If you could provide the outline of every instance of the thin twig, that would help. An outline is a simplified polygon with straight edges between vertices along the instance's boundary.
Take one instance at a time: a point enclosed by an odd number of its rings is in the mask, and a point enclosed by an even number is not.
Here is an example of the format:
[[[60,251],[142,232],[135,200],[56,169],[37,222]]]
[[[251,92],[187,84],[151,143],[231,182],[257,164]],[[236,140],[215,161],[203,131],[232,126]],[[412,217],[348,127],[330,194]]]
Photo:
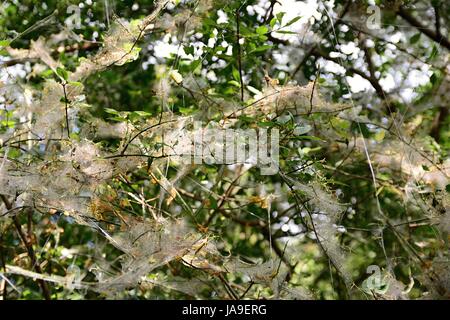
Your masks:
[[[68,138],[70,138],[69,118],[68,117],[68,100],[66,90],[66,85],[65,81],[62,85],[64,94],[65,113],[66,122],[66,126],[67,134]]]
[[[19,220],[17,216],[13,216],[13,222],[16,229],[24,245],[25,246],[33,268],[35,269],[37,273],[42,273],[42,269],[41,269],[31,242],[29,241],[27,237],[23,231]],[[49,289],[45,281],[41,280],[37,280],[42,290],[45,300],[51,300],[51,294]],[[6,208],[11,211],[12,205],[6,197],[5,195],[0,195],[0,197],[4,203]]]
[[[240,81],[240,86],[241,98],[240,96],[242,103],[244,100],[244,84],[243,80],[242,63],[241,51],[240,36],[240,14],[239,9],[240,8],[236,9],[236,21],[237,29],[236,36],[237,44],[236,42],[238,54],[237,58],[238,62],[238,66]]]

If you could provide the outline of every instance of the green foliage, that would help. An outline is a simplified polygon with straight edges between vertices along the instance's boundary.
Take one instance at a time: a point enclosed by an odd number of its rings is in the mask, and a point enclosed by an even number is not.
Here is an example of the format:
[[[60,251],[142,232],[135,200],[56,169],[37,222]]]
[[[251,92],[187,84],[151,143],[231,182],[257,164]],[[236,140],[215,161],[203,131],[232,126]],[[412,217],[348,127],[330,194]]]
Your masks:
[[[430,34],[435,24],[424,25],[434,1],[419,1],[413,6],[376,1],[382,13],[381,30],[367,28],[368,1],[355,2],[347,8],[346,1],[322,2],[294,15],[278,2],[242,1],[116,1],[25,1],[4,1],[0,6],[0,160],[0,273],[0,297],[11,299],[98,299],[121,298],[158,299],[232,299],[236,298],[323,299],[385,299],[448,298],[450,267],[448,260],[450,139],[448,49]],[[224,128],[259,132],[279,130],[279,158],[276,175],[263,175],[259,167],[247,163],[184,163],[173,153],[195,129],[192,120],[201,121],[205,128]],[[73,28],[68,22],[70,5],[80,9],[81,26]],[[417,17],[429,32],[408,23],[401,9]],[[441,3],[441,36],[445,37],[448,4]],[[334,19],[345,11],[344,19]]]

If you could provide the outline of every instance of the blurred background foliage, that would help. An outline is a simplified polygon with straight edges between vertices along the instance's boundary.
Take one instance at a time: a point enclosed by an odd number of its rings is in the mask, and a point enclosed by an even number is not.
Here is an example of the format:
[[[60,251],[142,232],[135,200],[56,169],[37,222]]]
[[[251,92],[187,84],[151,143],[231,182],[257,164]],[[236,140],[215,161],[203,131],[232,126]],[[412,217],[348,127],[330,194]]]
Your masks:
[[[289,283],[296,287],[306,288],[318,299],[359,298],[392,298],[383,292],[363,290],[368,265],[379,266],[382,273],[392,275],[407,288],[408,298],[425,298],[429,292],[424,275],[434,272],[448,281],[448,232],[421,210],[409,206],[405,198],[408,179],[401,172],[377,169],[375,173],[379,189],[374,191],[373,177],[364,155],[351,152],[345,154],[332,152],[341,143],[348,144],[361,133],[372,143],[383,142],[384,136],[374,124],[391,126],[391,119],[407,125],[400,130],[408,130],[410,141],[420,141],[421,150],[433,152],[435,164],[444,164],[450,151],[449,83],[448,78],[450,7],[448,1],[329,1],[202,0],[170,2],[152,31],[139,41],[140,55],[135,61],[94,74],[83,81],[90,114],[112,123],[125,122],[141,124],[165,111],[186,115],[210,109],[212,119],[220,120],[220,113],[213,110],[213,103],[200,103],[180,86],[175,86],[164,100],[163,78],[171,70],[177,70],[185,78],[194,75],[199,83],[198,90],[203,94],[225,102],[239,100],[243,82],[245,99],[268,87],[315,82],[330,103],[351,103],[361,107],[368,122],[344,121],[329,115],[328,125],[340,133],[336,141],[327,141],[325,147],[308,128],[296,144],[281,144],[280,155],[284,169],[294,169],[301,163],[312,166],[320,173],[320,183],[344,205],[340,226],[339,244],[348,255],[347,262],[353,284],[351,294],[314,239],[300,227],[304,223],[300,211],[290,216],[279,208],[272,208],[272,229],[267,230],[267,208],[265,197],[251,192],[249,188],[264,188],[266,193],[276,192],[284,182],[280,175],[262,176],[253,168],[234,193],[230,191],[230,184],[237,176],[218,165],[203,165],[192,170],[183,184],[185,200],[196,212],[195,219],[181,209],[178,201],[163,203],[162,210],[173,216],[186,216],[194,227],[205,228],[222,241],[221,252],[224,256],[230,252],[250,261],[265,261],[270,258],[283,259],[290,254],[294,257],[289,263]],[[154,1],[88,0],[79,1],[53,0],[4,0],[0,5],[0,37],[3,47],[29,48],[31,41],[61,33],[62,40],[49,43],[50,54],[69,71],[74,71],[82,58],[89,57],[100,48],[109,25],[119,17],[130,21],[151,14]],[[95,281],[93,265],[98,264],[99,256],[116,268],[120,267],[116,259],[121,254],[91,228],[76,224],[70,216],[53,212],[24,211],[16,216],[34,250],[43,273],[65,276],[76,266],[83,276],[83,281]],[[147,171],[143,168],[126,176],[113,179],[102,193],[114,207],[126,214],[141,215],[140,204],[119,191],[134,192],[138,189],[148,200],[159,196],[160,186],[150,183]],[[2,223],[0,238],[0,269],[10,263],[30,270],[26,247],[9,220]],[[48,69],[33,70],[36,60],[16,61],[2,48],[3,72],[16,79],[26,78],[37,89],[45,80],[56,76]],[[27,277],[8,275],[1,289],[3,299],[41,299],[43,295],[39,282]],[[187,294],[157,286],[149,288],[142,286],[121,292],[119,297],[142,299],[193,298]],[[48,283],[51,299],[98,299],[106,296],[89,290],[70,290],[60,284]],[[149,276],[161,279],[194,278],[202,272],[179,263],[171,263]],[[192,187],[199,183],[217,195],[248,199],[237,216],[217,209],[226,208],[221,199]],[[448,214],[449,185],[447,180],[444,192],[434,193],[443,186],[428,185],[427,200],[435,207],[443,206],[442,215]],[[240,128],[281,126],[262,117],[258,118],[240,118]],[[268,287],[254,286],[245,298],[267,298],[273,293]],[[67,27],[72,5],[80,9],[80,26],[72,29]],[[302,170],[291,174],[301,181],[317,180],[317,173]],[[195,296],[202,298],[225,298],[209,287]],[[384,225],[377,215],[377,199],[389,218],[390,226]],[[280,128],[287,138],[296,129],[295,123],[287,121]],[[232,273],[226,280],[236,284],[236,290],[249,284]],[[367,25],[375,11],[369,9],[380,9],[380,19],[373,29]],[[6,108],[1,115],[3,133],[11,126]],[[112,139],[100,141],[104,147],[114,149],[118,142]],[[445,262],[442,270],[433,269],[435,258]],[[295,195],[286,193],[286,203],[296,203]],[[284,244],[291,241],[297,245],[283,252]],[[178,172],[169,167],[167,177],[174,177]],[[213,288],[221,284],[217,279],[209,278]],[[99,213],[102,219],[108,220],[107,213]],[[325,115],[312,115],[321,121]],[[241,40],[237,41],[237,23]],[[296,161],[299,151],[303,161]],[[211,210],[220,213],[211,216]]]

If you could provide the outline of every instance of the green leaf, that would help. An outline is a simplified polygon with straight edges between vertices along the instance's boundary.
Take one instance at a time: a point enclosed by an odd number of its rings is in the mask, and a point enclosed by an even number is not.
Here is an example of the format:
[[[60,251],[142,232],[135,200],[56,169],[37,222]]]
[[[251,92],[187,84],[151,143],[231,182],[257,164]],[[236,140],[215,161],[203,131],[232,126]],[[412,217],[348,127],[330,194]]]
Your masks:
[[[366,138],[368,138],[370,135],[371,134],[370,131],[365,123],[359,123],[355,122],[351,124],[352,130],[355,132],[359,132]]]
[[[264,42],[268,40],[268,37],[264,35],[261,35],[258,37],[259,41]]]
[[[438,77],[436,73],[433,73],[430,78],[431,85],[432,83],[433,85],[436,84],[436,83],[438,79]]]
[[[258,122],[258,126],[263,127],[273,127],[277,125],[277,123],[275,122],[269,121],[265,121],[267,122]]]
[[[270,27],[273,28],[275,25],[277,21],[277,18],[275,17],[271,19],[270,23]]]
[[[11,41],[12,40],[0,40],[0,47],[5,47],[9,46],[9,45]]]
[[[189,115],[193,113],[196,110],[190,107],[179,107],[179,109],[180,113],[184,115]]]
[[[14,159],[19,157],[21,154],[20,149],[16,148],[11,148],[10,150],[9,148],[8,154],[8,158],[14,158]]]
[[[49,78],[53,76],[54,73],[53,70],[49,69],[46,70],[40,73],[41,77],[45,78]]]
[[[240,81],[240,76],[239,71],[235,68],[233,68],[232,70],[232,74],[233,78],[237,81]]]
[[[229,84],[240,88],[240,86],[241,86],[239,82],[235,80],[232,80],[228,81]]]
[[[284,34],[297,34],[297,32],[290,31],[284,30],[283,30],[274,31],[277,33]]]
[[[70,139],[78,141],[80,141],[80,138],[78,133],[72,132],[70,134]]]
[[[257,34],[262,35],[266,34],[268,32],[268,28],[265,26],[261,26],[256,29]]]
[[[420,40],[421,34],[422,33],[418,33],[416,34],[410,38],[410,44],[414,44],[418,42]]]
[[[333,117],[330,121],[333,127],[333,128],[337,129],[346,130],[350,127],[350,122],[347,120],[342,119],[337,117]]]
[[[1,126],[3,127],[7,127],[11,128],[14,127],[15,123],[15,121],[9,120],[2,120],[1,122]]]
[[[292,19],[285,25],[282,27],[287,27],[293,24],[302,18],[300,17],[302,16],[298,16]]]
[[[133,113],[141,117],[148,117],[152,116],[152,114],[148,112],[144,111],[134,111]]]
[[[60,102],[67,104],[70,104],[70,101],[65,97],[61,97]]]
[[[435,45],[433,45],[433,48],[431,53],[429,59],[432,60],[438,55],[439,51],[438,47]]]
[[[56,72],[59,77],[66,81],[68,80],[68,73],[64,68],[58,67],[57,66]]]
[[[84,85],[80,82],[68,82],[68,84],[71,84],[69,85],[80,87]]]
[[[378,142],[381,142],[385,137],[385,132],[386,134],[385,130],[379,130],[374,136],[374,140]]]
[[[107,119],[118,122],[123,122],[127,121],[127,119],[123,117],[118,116],[116,117],[112,117]]]
[[[279,22],[282,23],[282,20],[285,14],[285,12],[278,12],[280,13],[276,14],[276,17]]]
[[[104,111],[109,114],[117,115],[120,113],[116,110],[111,108],[104,108]]]
[[[324,140],[318,137],[313,136],[309,136],[301,135],[299,136],[290,137],[292,138],[290,139],[297,140],[303,140],[316,141],[320,141],[324,142]]]
[[[247,123],[251,123],[255,120],[253,119],[255,118],[244,115],[240,115],[239,118],[240,121]]]
[[[194,60],[190,65],[190,70],[193,72],[201,65],[202,61],[201,59],[196,59],[198,60]]]
[[[256,48],[249,52],[250,53],[256,53],[265,51],[270,49],[274,46],[270,45],[264,45],[260,46]]]
[[[193,55],[194,53],[194,47],[192,46],[188,46],[183,48],[185,53],[188,55],[191,54]]]

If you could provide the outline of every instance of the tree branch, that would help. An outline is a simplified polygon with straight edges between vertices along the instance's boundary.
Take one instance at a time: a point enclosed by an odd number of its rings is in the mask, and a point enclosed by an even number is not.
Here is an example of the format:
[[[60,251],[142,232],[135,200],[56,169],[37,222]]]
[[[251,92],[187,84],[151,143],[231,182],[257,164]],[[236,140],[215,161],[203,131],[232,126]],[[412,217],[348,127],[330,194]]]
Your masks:
[[[449,50],[450,50],[450,42],[447,38],[440,35],[440,30],[438,34],[438,32],[431,29],[430,29],[424,25],[407,10],[406,10],[404,6],[400,6],[399,10],[397,12],[398,15],[408,22],[408,23],[417,28],[420,32],[424,34],[437,43],[443,46]]]
[[[299,64],[293,72],[290,78],[294,78],[295,76],[301,69],[311,55],[313,55],[314,50],[318,48],[318,44],[314,44],[308,50]],[[353,1],[347,1],[343,9],[340,13],[337,19],[334,23],[335,28],[338,24],[340,24],[342,20],[348,11],[352,2]],[[332,24],[327,28],[326,33],[327,33],[331,32],[332,28]]]
[[[239,75],[240,79],[240,84],[241,100],[243,103],[244,99],[244,85],[243,81],[242,62],[241,52],[240,37],[240,13],[238,8],[236,11],[236,23],[237,27],[236,36],[236,42],[238,54],[237,58],[238,62]]]
[[[29,240],[26,235],[23,231],[19,220],[17,216],[13,216],[13,222],[16,229],[27,251],[29,257],[31,261],[32,266],[38,274],[42,274],[42,270],[37,260],[37,258],[31,242]],[[51,294],[49,289],[45,281],[41,280],[37,280],[42,290],[45,300],[51,300]],[[9,210],[13,209],[11,204],[5,195],[0,195],[0,197],[4,203],[6,208]]]
[[[441,139],[441,135],[440,132],[444,125],[446,120],[449,115],[449,110],[448,106],[441,106],[439,111],[434,120],[433,123],[430,134],[435,140],[436,142],[440,143]]]

